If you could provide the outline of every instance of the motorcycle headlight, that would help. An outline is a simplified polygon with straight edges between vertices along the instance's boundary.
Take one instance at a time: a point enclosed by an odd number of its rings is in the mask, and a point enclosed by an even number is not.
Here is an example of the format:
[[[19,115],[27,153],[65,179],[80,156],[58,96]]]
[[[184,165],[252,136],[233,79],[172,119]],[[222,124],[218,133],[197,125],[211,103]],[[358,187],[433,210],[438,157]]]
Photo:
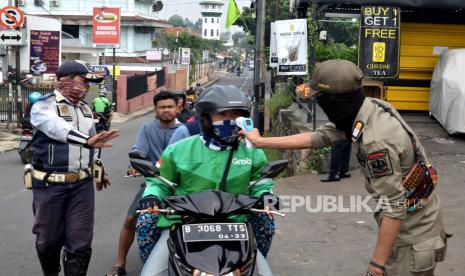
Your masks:
[[[197,269],[195,269],[192,275],[195,276],[214,276],[214,275],[203,272]],[[222,276],[240,276],[241,274],[239,269],[236,270],[231,272],[230,273],[221,275]]]

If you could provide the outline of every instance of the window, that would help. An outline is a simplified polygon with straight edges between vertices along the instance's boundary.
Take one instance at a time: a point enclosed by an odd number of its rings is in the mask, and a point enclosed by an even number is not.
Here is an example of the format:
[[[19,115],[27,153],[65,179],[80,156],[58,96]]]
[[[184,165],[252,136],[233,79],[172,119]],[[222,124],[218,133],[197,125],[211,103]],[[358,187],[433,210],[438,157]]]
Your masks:
[[[217,28],[216,36],[219,36],[219,30]]]
[[[204,35],[206,38],[207,34],[207,29],[205,29],[204,31]]]
[[[214,18],[211,18],[211,23],[214,23]]]
[[[211,34],[212,38],[214,35],[214,31],[215,30],[211,29]]]
[[[205,23],[207,23],[207,19],[209,18],[205,17]]]
[[[219,16],[217,19],[217,23],[219,23]]]

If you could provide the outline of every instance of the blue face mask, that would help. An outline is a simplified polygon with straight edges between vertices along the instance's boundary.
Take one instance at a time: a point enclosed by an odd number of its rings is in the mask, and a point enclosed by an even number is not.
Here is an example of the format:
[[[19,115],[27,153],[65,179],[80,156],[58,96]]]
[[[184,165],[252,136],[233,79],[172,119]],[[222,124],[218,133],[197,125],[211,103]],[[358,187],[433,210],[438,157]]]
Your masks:
[[[228,142],[234,142],[238,137],[239,128],[234,120],[222,120],[224,121],[220,121],[213,123],[213,132],[222,140]]]
[[[224,144],[224,142],[231,143],[237,140],[239,136],[238,131],[239,133],[239,128],[234,120],[222,120],[224,121],[219,121],[212,124],[213,132],[220,140],[215,137],[210,137],[205,133],[203,133],[203,139],[208,147],[215,149],[217,148],[223,150],[231,148]]]

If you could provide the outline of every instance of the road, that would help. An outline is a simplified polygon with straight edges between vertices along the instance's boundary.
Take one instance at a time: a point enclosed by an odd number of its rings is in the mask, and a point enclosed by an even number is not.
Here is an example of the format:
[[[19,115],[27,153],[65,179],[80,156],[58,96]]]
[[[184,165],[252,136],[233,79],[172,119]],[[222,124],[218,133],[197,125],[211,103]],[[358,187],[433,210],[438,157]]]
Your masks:
[[[289,213],[283,218],[278,218],[277,229],[269,257],[269,261],[274,274],[280,276],[362,275],[371,257],[376,240],[377,227],[370,212],[342,213],[311,213],[301,207],[295,212]],[[446,261],[438,265],[436,275],[463,276],[465,269],[463,254],[465,246],[465,214],[463,210],[465,162],[465,138],[448,137],[439,125],[424,114],[416,114],[402,113],[404,118],[419,136],[429,156],[429,161],[438,168],[439,176],[438,192],[444,211],[444,221],[447,232],[455,234],[449,242]],[[121,135],[115,142],[115,147],[104,152],[103,159],[113,179],[113,184],[108,190],[97,193],[93,253],[88,275],[93,276],[100,276],[109,270],[116,260],[118,237],[128,207],[142,179],[127,179],[123,177],[128,164],[127,153],[134,141],[140,125],[152,118],[151,114],[117,126],[121,131]],[[40,266],[35,254],[34,237],[31,232],[33,219],[31,208],[31,192],[23,190],[21,182],[22,165],[16,152],[8,152],[0,156],[0,174],[2,178],[0,182],[0,211],[1,215],[0,232],[0,251],[1,275],[40,275]],[[316,197],[321,195],[342,196],[346,206],[349,196],[365,196],[364,177],[359,170],[351,170],[352,177],[336,183],[321,183],[317,174],[302,175],[278,180],[275,191],[283,198],[290,195],[307,196],[311,197],[307,203],[314,209]],[[245,90],[252,88],[252,74],[246,70],[241,78],[229,73],[217,73],[220,79],[218,84],[233,84]],[[128,257],[127,269],[129,276],[139,275],[141,266],[134,244]]]
[[[93,253],[88,275],[104,275],[114,264],[116,260],[119,233],[128,208],[135,194],[142,179],[128,179],[124,178],[125,173],[128,163],[127,153],[134,142],[140,126],[145,122],[153,118],[153,113],[143,117],[115,126],[121,130],[121,136],[114,141],[114,147],[109,150],[105,150],[102,157],[112,179],[112,186],[107,190],[96,194],[95,226],[94,230]],[[31,205],[32,201],[32,193],[24,189],[22,183],[22,176],[23,166],[16,151],[11,151],[0,155],[0,173],[1,177],[0,186],[0,212],[1,216],[0,231],[0,242],[1,246],[0,255],[1,270],[0,275],[40,275],[40,266],[36,256],[35,247],[35,237],[31,232],[33,220]],[[231,84],[246,90],[252,88],[253,76],[251,71],[245,70],[242,76],[238,77],[233,73],[218,72],[219,80],[216,84]],[[134,243],[129,254],[127,267],[128,275],[138,275],[141,267],[135,244]]]

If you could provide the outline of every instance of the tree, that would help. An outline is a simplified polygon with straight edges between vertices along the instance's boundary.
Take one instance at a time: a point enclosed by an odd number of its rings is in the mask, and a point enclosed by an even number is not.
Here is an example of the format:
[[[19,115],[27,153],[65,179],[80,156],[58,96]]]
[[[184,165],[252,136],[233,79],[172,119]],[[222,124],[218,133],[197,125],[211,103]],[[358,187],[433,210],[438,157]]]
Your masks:
[[[184,21],[182,17],[178,15],[174,15],[170,17],[168,21],[169,22],[175,26],[176,27],[182,27],[184,25]]]
[[[202,18],[199,18],[195,23],[193,27],[193,30],[198,33],[202,33],[202,27],[203,21],[202,23]]]
[[[241,17],[233,24],[243,28],[247,32],[253,36],[255,36],[256,28],[256,18],[254,18],[255,11],[249,7],[243,7],[243,12],[242,10]],[[266,8],[265,15],[266,19],[265,23],[267,36],[269,37],[270,25],[272,21],[274,10],[274,1],[266,1],[265,10]],[[279,0],[279,12],[277,20],[283,20],[288,19],[290,0]],[[267,41],[267,39],[264,40]]]

